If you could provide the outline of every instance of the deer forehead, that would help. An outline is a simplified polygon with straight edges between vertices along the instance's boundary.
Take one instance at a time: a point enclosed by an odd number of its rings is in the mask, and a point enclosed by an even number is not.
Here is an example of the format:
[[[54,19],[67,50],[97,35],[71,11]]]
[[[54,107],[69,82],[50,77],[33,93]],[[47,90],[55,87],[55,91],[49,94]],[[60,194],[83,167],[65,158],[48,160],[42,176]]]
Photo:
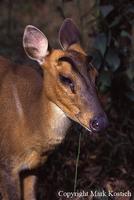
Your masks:
[[[42,64],[46,67],[45,68],[47,67],[48,70],[51,70],[51,66],[53,69],[53,67],[60,71],[64,71],[64,73],[68,72],[79,71],[83,70],[83,68],[86,64],[85,59],[86,61],[86,55],[82,49],[82,48],[78,47],[80,48],[80,51],[77,47],[76,49],[77,45],[72,45],[72,47],[72,48],[66,51],[58,49],[56,49],[52,50],[50,54],[46,57],[45,62]],[[66,62],[60,62],[61,57],[62,58],[67,58],[73,61],[72,62],[72,63],[67,60],[61,60]],[[75,47],[74,49],[73,46]],[[79,68],[78,70],[76,69]]]

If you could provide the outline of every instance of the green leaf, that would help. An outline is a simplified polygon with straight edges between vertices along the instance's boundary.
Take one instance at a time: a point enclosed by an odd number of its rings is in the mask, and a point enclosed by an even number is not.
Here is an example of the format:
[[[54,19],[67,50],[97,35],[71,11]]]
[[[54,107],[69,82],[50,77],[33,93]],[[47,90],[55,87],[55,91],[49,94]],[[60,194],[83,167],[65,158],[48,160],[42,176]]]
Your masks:
[[[93,58],[92,64],[93,63],[94,66],[98,69],[100,69],[102,62],[102,58],[101,54],[97,51],[95,51],[91,54]]]
[[[99,50],[102,56],[104,56],[105,52],[106,52],[107,44],[107,38],[105,33],[100,33],[97,37],[94,44],[95,49]]]
[[[102,84],[106,86],[106,87],[110,87],[111,86],[111,82],[110,73],[107,71],[103,71],[100,76],[100,81],[104,83]]]
[[[134,78],[134,64],[132,63],[127,70],[126,73],[130,81],[131,79],[131,82]]]
[[[116,17],[115,18],[111,24],[108,26],[111,28],[119,24],[122,18],[122,16],[120,15]]]
[[[125,94],[129,100],[134,101],[134,92],[126,92]]]
[[[120,59],[117,53],[115,53],[117,52],[112,49],[109,49],[106,56],[106,61],[109,67],[112,71],[116,71],[120,65]]]
[[[130,5],[132,6],[128,8],[126,13],[134,13],[134,6]]]
[[[114,43],[115,47],[119,48],[119,41],[114,38],[112,39],[114,39]]]
[[[120,35],[123,37],[128,37],[131,41],[131,36],[127,31],[123,30],[122,30]]]
[[[103,16],[104,17],[108,16],[110,13],[114,8],[112,5],[102,5],[104,6],[100,6],[100,10]]]
[[[100,75],[99,78],[98,83],[100,91],[105,92],[107,92],[111,86],[111,73],[108,71],[103,70]]]

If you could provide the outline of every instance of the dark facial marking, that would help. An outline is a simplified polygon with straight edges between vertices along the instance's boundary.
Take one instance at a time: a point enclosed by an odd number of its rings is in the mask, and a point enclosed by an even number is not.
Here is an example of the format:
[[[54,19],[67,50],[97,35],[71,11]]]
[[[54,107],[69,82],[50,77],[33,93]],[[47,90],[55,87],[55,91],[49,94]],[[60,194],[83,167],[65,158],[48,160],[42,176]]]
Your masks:
[[[71,78],[61,74],[59,74],[59,79],[61,83],[65,86],[70,87],[71,90],[74,94],[75,92],[75,86],[73,80]]]
[[[92,57],[93,56],[87,55],[87,56],[82,54],[78,52],[73,50],[69,50],[68,53],[69,58],[72,60],[73,65],[73,69],[78,73],[79,72],[82,76],[83,67],[88,70],[90,70],[91,67],[92,69],[92,63],[91,65]]]
[[[89,85],[88,86],[86,79],[87,81],[87,74],[86,74],[91,68],[92,70],[92,66],[91,61],[92,60],[91,56],[86,56],[76,51],[72,50],[68,50],[67,53],[68,54],[64,56],[60,58],[59,57],[59,61],[62,61],[60,62],[64,61],[69,63],[74,71],[82,78],[85,83],[85,84],[87,87],[88,89]]]
[[[70,57],[68,56],[63,56],[65,57],[61,57],[59,60],[59,61],[63,61],[67,62],[72,66],[73,70],[77,73],[79,73],[79,72],[76,65],[75,61]]]
[[[86,57],[86,62],[87,64],[91,63],[93,59],[92,56],[88,55]]]

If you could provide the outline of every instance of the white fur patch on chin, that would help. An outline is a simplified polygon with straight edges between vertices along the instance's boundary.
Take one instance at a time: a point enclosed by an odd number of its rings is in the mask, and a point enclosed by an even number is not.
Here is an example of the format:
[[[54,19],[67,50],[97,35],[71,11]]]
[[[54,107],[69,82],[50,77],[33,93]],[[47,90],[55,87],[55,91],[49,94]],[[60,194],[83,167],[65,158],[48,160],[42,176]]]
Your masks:
[[[59,115],[63,117],[66,117],[65,113],[55,104],[52,104],[52,108],[55,113],[55,114]]]
[[[64,112],[56,105],[52,103],[52,107],[53,117],[51,120],[51,125],[55,133],[58,134],[60,140],[60,136],[61,138],[64,136],[65,136],[67,130],[70,124],[70,121]]]

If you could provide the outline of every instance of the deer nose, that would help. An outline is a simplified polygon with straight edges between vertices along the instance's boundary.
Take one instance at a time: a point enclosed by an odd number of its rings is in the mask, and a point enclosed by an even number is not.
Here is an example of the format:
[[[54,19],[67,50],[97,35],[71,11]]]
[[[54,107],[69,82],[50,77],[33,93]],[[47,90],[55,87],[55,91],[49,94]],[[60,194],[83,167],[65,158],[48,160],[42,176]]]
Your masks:
[[[91,131],[95,131],[96,132],[103,130],[107,127],[109,123],[108,124],[108,119],[106,115],[100,115],[92,119],[90,123],[90,127]]]

